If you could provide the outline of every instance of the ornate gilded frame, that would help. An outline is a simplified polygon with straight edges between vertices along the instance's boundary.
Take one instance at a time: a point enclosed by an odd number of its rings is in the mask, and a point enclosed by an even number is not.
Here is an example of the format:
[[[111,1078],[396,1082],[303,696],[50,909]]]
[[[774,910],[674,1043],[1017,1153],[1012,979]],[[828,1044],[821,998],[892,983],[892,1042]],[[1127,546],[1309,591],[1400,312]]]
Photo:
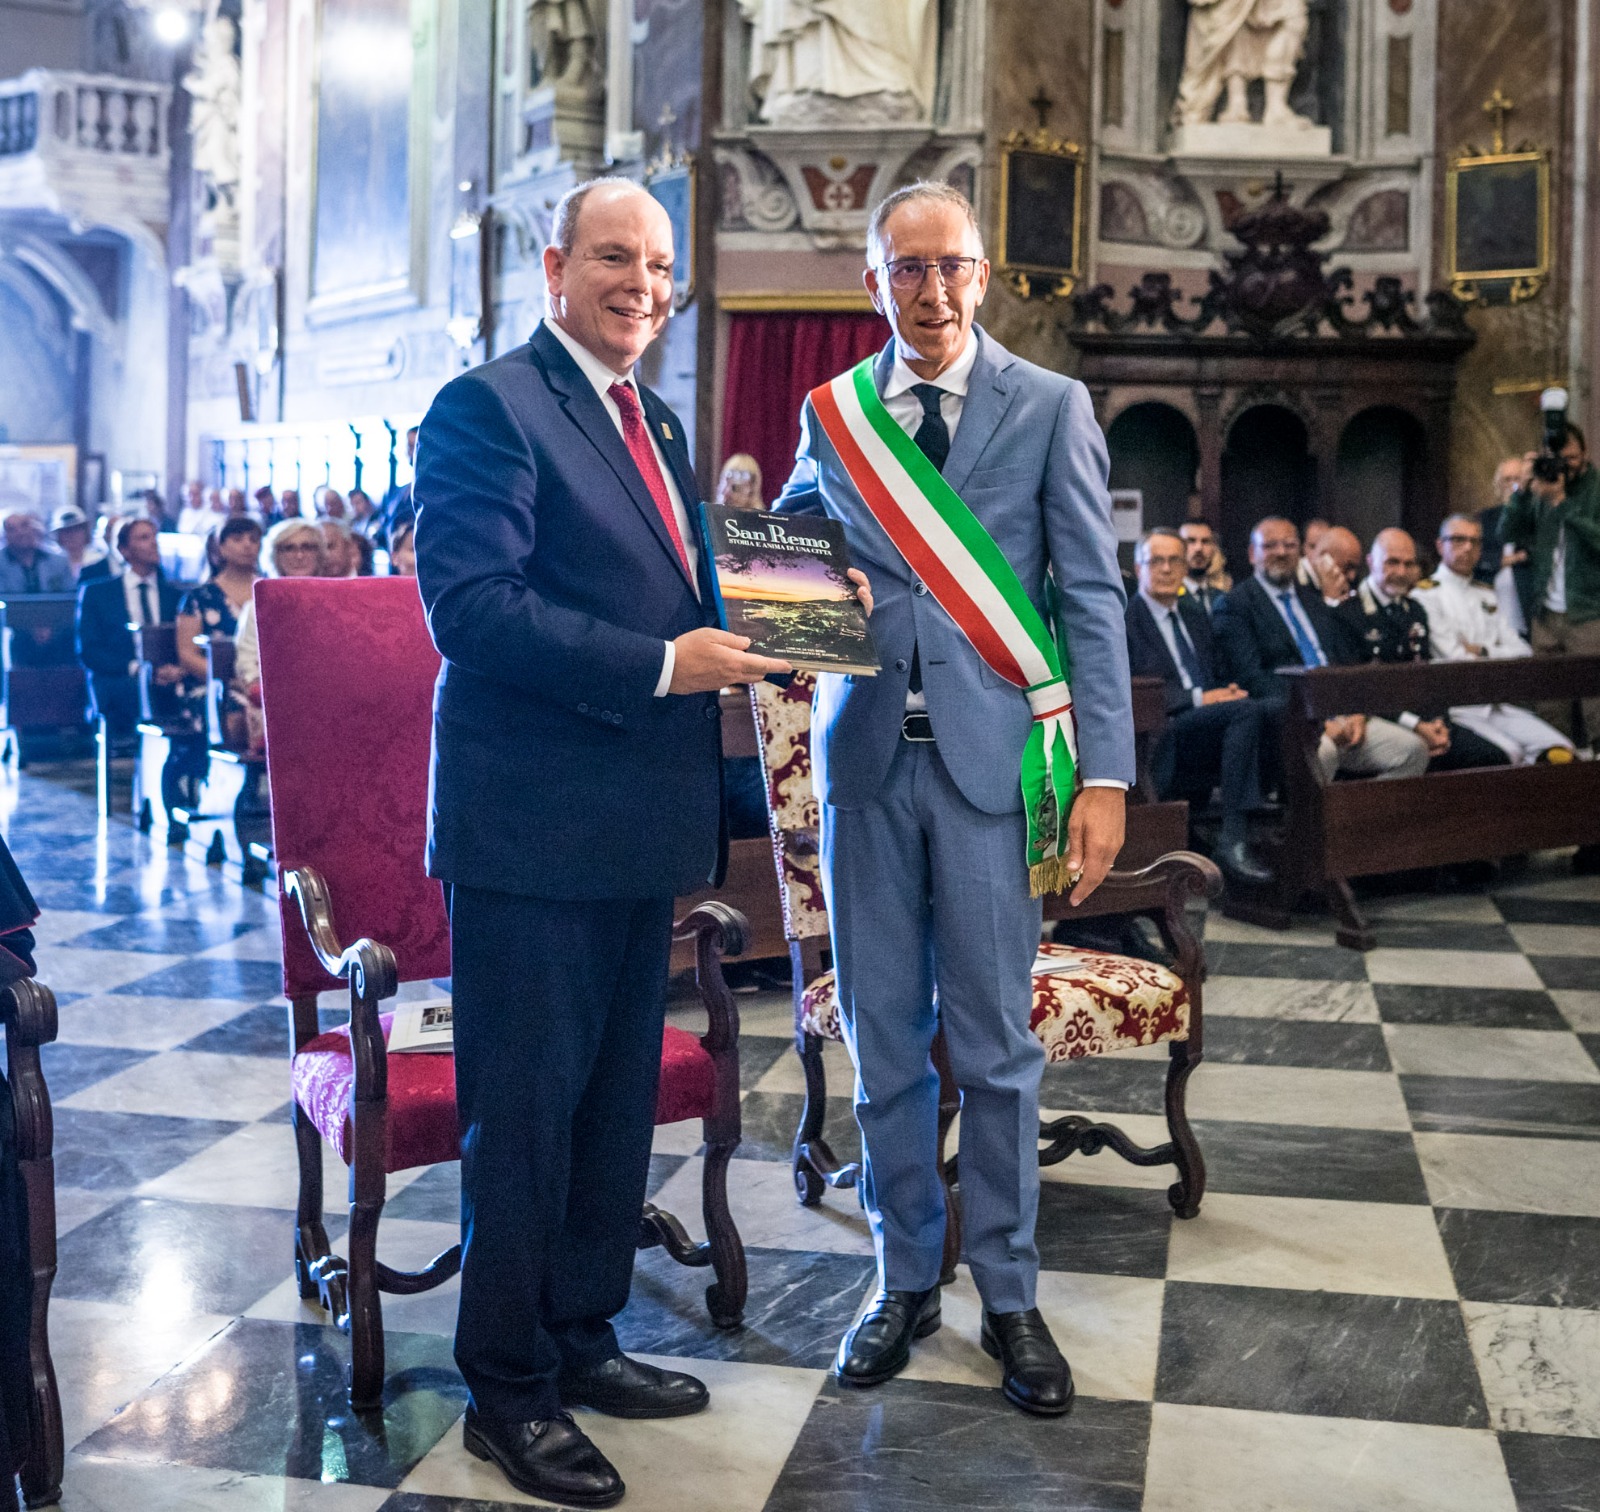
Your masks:
[[[1041,297],[1050,300],[1070,296],[1082,276],[1085,221],[1085,152],[1077,142],[1057,137],[1043,127],[1010,133],[1000,144],[998,258],[997,271],[1022,298]],[[1058,173],[1064,163],[1071,163],[1072,203],[1070,257],[1065,263],[1014,256],[1013,216],[1027,208],[1019,204],[1019,187],[1014,181],[1017,172],[1029,159],[1044,160],[1043,166]]]
[[[1509,301],[1514,304],[1536,297],[1549,278],[1552,262],[1551,197],[1551,156],[1549,150],[1525,145],[1514,151],[1498,150],[1485,154],[1470,146],[1452,155],[1447,166],[1445,186],[1445,272],[1452,293],[1469,303],[1483,298],[1485,284],[1506,284]],[[1461,266],[1460,227],[1459,216],[1462,178],[1485,170],[1501,170],[1521,164],[1533,175],[1537,210],[1537,256],[1532,264],[1520,267],[1485,269]]]

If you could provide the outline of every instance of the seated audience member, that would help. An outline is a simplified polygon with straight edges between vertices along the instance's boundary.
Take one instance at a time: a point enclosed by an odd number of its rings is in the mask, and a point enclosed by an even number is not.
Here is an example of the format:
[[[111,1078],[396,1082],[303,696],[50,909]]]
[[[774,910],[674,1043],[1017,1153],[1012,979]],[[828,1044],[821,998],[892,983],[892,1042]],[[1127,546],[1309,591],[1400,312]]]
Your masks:
[[[1213,630],[1221,653],[1222,671],[1255,698],[1271,701],[1279,718],[1288,695],[1279,669],[1349,663],[1362,659],[1359,645],[1353,645],[1320,592],[1299,585],[1300,547],[1298,531],[1288,519],[1270,516],[1253,528],[1250,545],[1251,577],[1238,583],[1216,606]],[[1390,778],[1422,775],[1430,754],[1421,737],[1389,720],[1352,714],[1325,721],[1318,757],[1325,778],[1331,781],[1336,774]]]
[[[75,505],[65,505],[56,510],[51,520],[51,533],[57,547],[66,559],[72,573],[74,584],[82,578],[85,569],[93,566],[104,558],[104,552],[92,542],[90,522],[87,515]]]
[[[417,575],[416,558],[414,542],[414,522],[409,521],[399,526],[391,538],[389,549],[390,575],[413,577]]]
[[[1509,609],[1508,594],[1516,600],[1517,615],[1512,621],[1514,629],[1525,635],[1528,623],[1523,602],[1531,592],[1531,571],[1528,553],[1509,542],[1504,535],[1505,509],[1513,495],[1527,484],[1529,465],[1527,457],[1506,457],[1497,466],[1491,482],[1490,503],[1477,517],[1483,533],[1483,549],[1473,577],[1496,588],[1503,610]]]
[[[299,490],[287,487],[282,493],[278,509],[279,521],[289,519],[297,519],[302,517],[302,511]]]
[[[745,453],[738,453],[726,458],[719,476],[716,502],[725,507],[760,512],[766,508],[762,495],[763,480],[760,465],[754,457]]]
[[[279,518],[278,506],[271,485],[263,485],[255,490],[253,497],[255,514],[261,525],[263,531],[270,528]]]
[[[177,522],[177,530],[184,534],[204,534],[210,527],[205,501],[205,489],[198,480],[190,480],[184,484],[183,497],[184,501],[180,509]]]
[[[412,498],[413,484],[408,483],[391,487],[386,493],[380,505],[383,532],[391,538],[397,526],[414,520],[415,510]],[[406,432],[406,452],[408,465],[414,469],[415,465],[419,428],[413,425]]]
[[[1396,527],[1378,532],[1368,556],[1369,573],[1356,590],[1343,599],[1334,611],[1344,622],[1350,644],[1359,650],[1352,660],[1398,663],[1430,660],[1430,631],[1426,609],[1410,595],[1420,576],[1415,544],[1409,534]],[[1443,712],[1401,713],[1397,722],[1423,739],[1429,751],[1429,770],[1438,771],[1507,764],[1507,756],[1501,749],[1469,730],[1454,728]]]
[[[313,496],[313,507],[318,518],[345,521],[349,515],[345,499],[338,491],[324,484],[315,490]]]
[[[1160,799],[1184,797],[1195,806],[1209,801],[1213,789],[1220,785],[1223,813],[1215,860],[1232,879],[1257,887],[1272,882],[1271,873],[1253,858],[1248,847],[1248,813],[1261,802],[1261,753],[1272,726],[1265,706],[1236,684],[1223,682],[1216,673],[1211,621],[1195,595],[1184,592],[1185,542],[1174,531],[1148,531],[1135,550],[1139,590],[1129,599],[1126,620],[1131,675],[1160,677],[1165,685],[1167,721],[1153,753],[1154,778]]]
[[[1475,569],[1483,554],[1484,530],[1478,519],[1466,514],[1452,514],[1441,524],[1436,542],[1441,566],[1435,578],[1421,582],[1410,596],[1425,609],[1433,660],[1513,659],[1531,656],[1531,648],[1509,623],[1499,606],[1494,588],[1476,577]],[[1515,765],[1540,760],[1569,761],[1574,751],[1573,741],[1529,710],[1501,703],[1450,708],[1451,724],[1472,732],[1498,746]]]
[[[1178,529],[1185,551],[1184,592],[1210,616],[1217,600],[1232,584],[1226,573],[1219,571],[1221,555],[1212,527],[1204,521],[1188,521]]]
[[[115,540],[121,524],[128,516],[109,511],[96,521],[93,532],[93,549],[96,559],[85,564],[79,575],[79,584],[96,579],[119,576],[122,569],[122,562],[115,549]]]
[[[352,488],[348,494],[349,522],[353,533],[377,544],[382,544],[382,522],[369,495],[362,488]]]
[[[176,530],[177,526],[160,493],[153,488],[144,490],[140,497],[142,514],[154,524],[158,532]]]
[[[197,639],[232,640],[236,635],[238,619],[251,600],[263,538],[262,530],[255,520],[247,516],[228,519],[215,535],[221,565],[180,603],[176,621],[179,662],[186,676],[178,691],[185,721],[202,741],[208,736],[207,703],[209,696],[209,669],[205,651],[194,643]]]
[[[225,513],[228,518],[246,517],[249,513],[246,497],[244,490],[237,488],[231,488],[227,491]]]
[[[1354,592],[1365,570],[1366,559],[1358,537],[1350,530],[1341,526],[1328,526],[1320,536],[1316,556],[1309,563],[1311,578],[1307,586],[1319,591],[1330,608],[1334,607]]]
[[[6,515],[0,528],[3,532],[4,546],[0,550],[0,597],[71,592],[75,585],[75,576],[69,559],[52,545],[45,546],[40,521],[29,512],[16,511]]]
[[[314,521],[284,520],[268,532],[262,544],[260,566],[267,577],[325,576],[326,556],[323,529]],[[257,752],[264,746],[264,725],[261,711],[259,646],[252,598],[239,612],[235,637],[236,652],[233,694],[246,713],[250,749]]]
[[[79,590],[76,620],[77,654],[87,673],[95,710],[106,719],[112,735],[122,740],[132,736],[140,714],[137,650],[130,627],[173,623],[180,595],[161,573],[157,530],[151,521],[137,516],[125,520],[117,530],[116,547],[125,565],[120,577],[88,581]],[[154,668],[152,696],[174,687],[182,677],[182,669],[175,663]]]
[[[343,518],[325,518],[317,522],[323,535],[325,550],[325,563],[320,575],[332,578],[352,578],[360,575],[361,559],[356,539]]]
[[[1315,516],[1304,526],[1301,558],[1297,573],[1297,580],[1304,586],[1314,590],[1319,587],[1315,563],[1325,534],[1330,528],[1330,521]]]

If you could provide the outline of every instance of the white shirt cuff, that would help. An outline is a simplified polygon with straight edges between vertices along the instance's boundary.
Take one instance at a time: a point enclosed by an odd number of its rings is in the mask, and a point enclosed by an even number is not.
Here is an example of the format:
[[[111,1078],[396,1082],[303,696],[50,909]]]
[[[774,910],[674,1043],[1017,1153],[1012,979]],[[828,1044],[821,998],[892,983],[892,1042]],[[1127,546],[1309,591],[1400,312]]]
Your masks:
[[[1124,781],[1113,779],[1088,779],[1082,784],[1084,788],[1108,788],[1127,792],[1131,785]]]
[[[1407,730],[1415,730],[1421,720],[1415,713],[1406,712],[1399,714],[1397,722]]]
[[[664,644],[664,653],[662,669],[654,691],[654,697],[663,697],[668,694],[675,667],[675,643],[667,640]]]
[[[1201,707],[1204,701],[1204,689],[1197,687],[1190,689],[1192,705],[1195,707]]]

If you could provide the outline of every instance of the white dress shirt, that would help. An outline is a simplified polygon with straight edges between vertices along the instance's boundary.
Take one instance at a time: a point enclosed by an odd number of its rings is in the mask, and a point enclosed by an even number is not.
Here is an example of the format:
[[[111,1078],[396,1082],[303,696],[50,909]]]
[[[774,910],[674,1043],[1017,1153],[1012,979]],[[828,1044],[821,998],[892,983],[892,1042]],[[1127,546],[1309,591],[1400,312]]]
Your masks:
[[[129,566],[121,575],[128,623],[137,627],[160,623],[159,573],[153,572],[147,577],[140,578]],[[148,585],[150,615],[146,616],[140,592],[140,584]],[[129,675],[137,675],[140,663],[135,660],[130,663]]]
[[[613,383],[625,383],[638,394],[638,386],[632,372],[618,373],[547,316],[543,323],[572,357],[585,377],[591,384],[620,436],[623,432],[620,410],[608,391]],[[687,556],[693,590],[698,598],[698,536],[691,523],[672,471],[646,415],[646,431],[671,502],[675,522]],[[665,696],[669,689],[675,665],[675,645],[668,639],[664,644],[663,665],[654,696]]]
[[[1327,656],[1314,627],[1296,593],[1294,583],[1281,587],[1274,584],[1261,572],[1257,571],[1254,575],[1268,595],[1274,607],[1294,637],[1298,650],[1300,640],[1296,630],[1297,624],[1306,634],[1318,653],[1322,665],[1327,665]],[[1287,593],[1289,597],[1287,604],[1281,595]]]
[[[1198,653],[1179,617],[1175,605],[1169,606],[1163,605],[1145,590],[1139,589],[1140,595],[1154,619],[1176,668],[1184,690],[1190,694],[1192,704],[1198,708],[1202,703],[1205,690],[1196,684],[1186,667],[1177,636],[1182,635],[1198,661]]]

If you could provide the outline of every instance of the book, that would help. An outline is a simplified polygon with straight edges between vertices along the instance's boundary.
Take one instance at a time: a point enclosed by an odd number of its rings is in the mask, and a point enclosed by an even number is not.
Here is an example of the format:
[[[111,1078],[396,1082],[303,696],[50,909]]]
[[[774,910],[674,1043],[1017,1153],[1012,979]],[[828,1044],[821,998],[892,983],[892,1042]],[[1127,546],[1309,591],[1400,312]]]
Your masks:
[[[750,652],[784,661],[801,670],[872,675],[881,669],[864,610],[847,575],[850,566],[842,524],[822,516],[785,516],[705,504],[701,506],[720,623],[728,631],[751,638]]]
[[[394,1009],[387,1046],[389,1053],[451,1053],[453,1049],[453,1006],[449,998],[398,1003]]]

